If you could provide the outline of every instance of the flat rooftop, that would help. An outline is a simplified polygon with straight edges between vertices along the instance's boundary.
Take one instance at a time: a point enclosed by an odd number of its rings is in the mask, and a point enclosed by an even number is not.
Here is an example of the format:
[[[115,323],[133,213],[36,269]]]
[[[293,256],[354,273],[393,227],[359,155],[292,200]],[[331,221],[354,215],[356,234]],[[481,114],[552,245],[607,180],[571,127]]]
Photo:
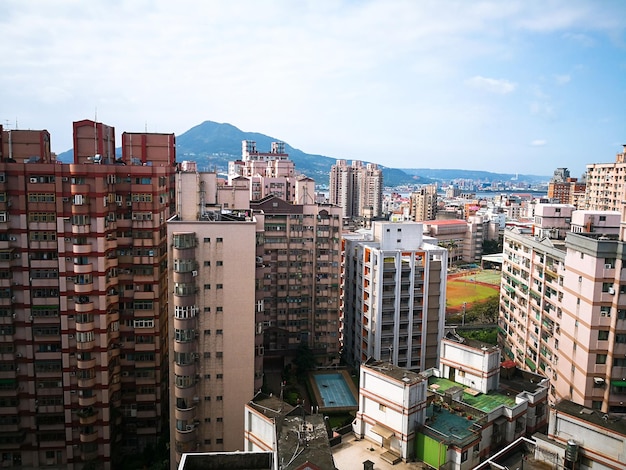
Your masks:
[[[497,391],[492,391],[486,394],[480,393],[475,396],[467,392],[463,392],[462,401],[468,405],[487,413],[488,413],[503,405],[509,407],[514,407],[516,403],[515,398],[516,393]],[[466,386],[459,384],[448,379],[436,377],[429,377],[429,389],[442,394],[447,390],[453,387],[467,388]]]
[[[473,430],[474,421],[458,414],[439,407],[435,407],[431,406],[427,412],[428,418],[423,432],[438,440],[443,440],[461,446],[467,445],[474,440],[480,439],[479,434]]]
[[[558,411],[576,417],[577,419],[581,419],[599,427],[608,429],[618,434],[626,436],[626,418],[618,415],[612,415],[603,413],[600,411],[587,408],[583,406],[567,400],[562,400],[554,406]]]
[[[402,381],[407,384],[414,384],[426,380],[425,376],[402,367],[396,366],[388,362],[381,361],[369,360],[363,365],[368,368],[376,371],[384,375],[399,381]]]

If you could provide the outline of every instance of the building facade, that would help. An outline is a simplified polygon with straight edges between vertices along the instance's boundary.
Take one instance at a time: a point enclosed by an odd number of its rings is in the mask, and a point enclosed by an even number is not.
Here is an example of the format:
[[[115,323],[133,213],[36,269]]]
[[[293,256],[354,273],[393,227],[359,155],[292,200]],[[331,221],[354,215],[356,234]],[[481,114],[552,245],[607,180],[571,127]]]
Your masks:
[[[611,163],[597,163],[587,165],[587,184],[585,194],[585,208],[591,210],[616,211],[621,211],[623,206],[622,201],[626,200],[626,191],[624,183],[626,175],[626,144],[622,152],[616,155],[615,162]]]
[[[4,465],[37,468],[47,465],[63,465],[68,469],[81,468],[89,462],[97,462],[104,468],[114,468],[125,453],[135,453],[158,442],[167,414],[166,378],[168,349],[161,339],[167,337],[167,295],[165,222],[174,208],[173,173],[175,147],[173,134],[133,134],[146,144],[134,153],[144,164],[122,158],[118,163],[98,157],[114,146],[114,128],[90,121],[74,122],[74,164],[52,164],[46,131],[34,131],[33,140],[39,142],[23,153],[7,131],[2,134],[3,157],[0,166],[0,299],[2,389],[0,393],[2,421],[6,424],[0,433]],[[122,145],[126,144],[128,134],[123,134]]]
[[[311,204],[291,204],[272,195],[262,200],[251,202],[251,208],[257,220],[256,256],[257,264],[256,298],[257,312],[257,329],[263,332],[262,353],[267,361],[276,360],[281,364],[295,355],[299,345],[304,344],[310,348],[321,365],[338,359],[340,346],[339,329],[339,293],[341,218],[338,206]]]
[[[342,209],[342,215],[343,219],[362,218],[369,220],[382,216],[382,198],[383,178],[382,171],[376,164],[368,163],[364,165],[361,161],[355,161],[349,166],[346,160],[337,160],[336,164],[331,167],[329,199],[331,204],[339,205]]]
[[[622,294],[626,291],[621,275],[623,263],[623,243],[615,233],[618,214],[611,212],[601,215],[594,211],[587,214],[575,211],[570,214],[573,221],[586,221],[592,217],[605,218],[599,225],[576,223],[577,232],[567,232],[566,237],[551,239],[544,236],[560,223],[549,217],[549,227],[534,227],[534,234],[546,231],[543,236],[534,236],[532,230],[506,230],[504,240],[504,254],[499,323],[500,337],[505,353],[521,367],[541,374],[551,379],[550,396],[553,402],[566,399],[595,410],[611,413],[625,413],[626,386],[620,381],[626,370],[626,304]],[[561,222],[570,218],[565,213]],[[537,222],[547,220],[538,218]]]
[[[427,221],[436,219],[438,197],[436,184],[423,185],[418,191],[415,191],[410,194],[409,203],[409,213],[412,221]]]
[[[170,399],[172,414],[170,422],[171,450],[171,462],[179,462],[183,453],[232,451],[242,449],[244,424],[243,419],[243,407],[254,394],[256,375],[261,375],[262,364],[255,356],[256,333],[255,328],[255,250],[256,222],[248,210],[224,212],[214,205],[217,195],[216,174],[182,170],[176,175],[179,200],[176,215],[167,222],[170,291],[169,347],[172,364],[170,371]]]
[[[388,361],[406,369],[421,370],[436,366],[438,359],[438,347],[444,325],[447,251],[443,248],[438,247],[433,239],[423,237],[421,223],[396,223],[374,222],[372,229],[361,233],[344,235],[342,251],[342,290],[341,295],[342,333],[345,359],[356,366],[371,358]]]

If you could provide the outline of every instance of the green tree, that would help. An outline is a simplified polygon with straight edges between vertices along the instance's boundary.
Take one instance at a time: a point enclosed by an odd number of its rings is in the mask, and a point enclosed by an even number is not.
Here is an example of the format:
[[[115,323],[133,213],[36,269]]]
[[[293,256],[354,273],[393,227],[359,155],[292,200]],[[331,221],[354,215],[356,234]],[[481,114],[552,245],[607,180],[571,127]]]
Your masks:
[[[293,362],[296,367],[296,375],[301,378],[305,376],[307,372],[313,369],[315,365],[315,359],[313,353],[309,347],[306,343],[301,343],[298,347],[295,357]]]

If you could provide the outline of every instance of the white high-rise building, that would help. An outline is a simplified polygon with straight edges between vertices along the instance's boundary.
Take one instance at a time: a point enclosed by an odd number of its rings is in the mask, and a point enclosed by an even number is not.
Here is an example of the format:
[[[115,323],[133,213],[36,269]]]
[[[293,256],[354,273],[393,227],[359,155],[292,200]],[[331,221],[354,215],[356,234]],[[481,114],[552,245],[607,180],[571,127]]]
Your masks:
[[[372,229],[344,236],[342,268],[343,274],[342,309],[342,331],[345,356],[350,363],[357,365],[371,358],[378,360],[387,360],[401,367],[418,370],[437,366],[439,344],[444,326],[447,250],[437,246],[436,241],[429,237],[424,237],[422,223],[406,223],[374,222]]]

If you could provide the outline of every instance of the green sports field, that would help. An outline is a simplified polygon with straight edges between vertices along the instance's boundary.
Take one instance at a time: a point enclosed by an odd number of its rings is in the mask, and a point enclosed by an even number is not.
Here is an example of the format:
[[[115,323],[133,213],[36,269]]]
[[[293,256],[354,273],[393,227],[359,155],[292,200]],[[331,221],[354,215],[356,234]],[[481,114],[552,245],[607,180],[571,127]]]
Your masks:
[[[456,274],[448,276],[447,288],[446,292],[447,298],[446,306],[449,313],[460,311],[464,303],[468,306],[475,302],[485,300],[491,297],[499,295],[500,275],[500,271],[490,271],[473,270],[469,272]]]

